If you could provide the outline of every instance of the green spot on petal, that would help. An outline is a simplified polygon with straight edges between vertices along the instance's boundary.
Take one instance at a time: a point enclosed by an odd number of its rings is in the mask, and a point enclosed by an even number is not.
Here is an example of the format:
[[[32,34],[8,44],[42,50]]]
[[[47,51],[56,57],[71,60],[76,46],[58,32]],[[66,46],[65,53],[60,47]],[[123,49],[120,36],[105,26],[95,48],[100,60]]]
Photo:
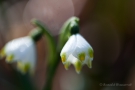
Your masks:
[[[74,65],[75,67],[76,72],[79,74],[81,70],[82,66],[82,63],[80,61],[76,61]]]
[[[11,63],[13,61],[14,57],[13,53],[12,55],[8,55],[6,58],[6,62]]]
[[[24,72],[28,72],[30,68],[30,63],[26,63],[24,66]]]
[[[64,67],[67,71],[70,65],[69,61],[68,63],[67,61],[64,65]]]
[[[17,67],[19,71],[20,71],[24,74],[28,72],[30,68],[30,63],[17,62]]]
[[[62,61],[63,64],[66,60],[66,53],[63,53],[61,57]]]
[[[79,59],[79,60],[84,61],[85,59],[85,53],[81,53],[78,55]]]
[[[90,49],[88,51],[90,57],[93,58],[93,51],[94,50]]]

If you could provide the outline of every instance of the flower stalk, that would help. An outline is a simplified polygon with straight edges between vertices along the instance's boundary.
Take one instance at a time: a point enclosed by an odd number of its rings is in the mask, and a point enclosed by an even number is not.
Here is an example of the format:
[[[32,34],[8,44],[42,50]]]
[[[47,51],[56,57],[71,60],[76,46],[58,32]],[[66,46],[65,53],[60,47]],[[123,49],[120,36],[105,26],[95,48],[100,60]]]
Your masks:
[[[39,21],[34,19],[33,21],[32,19],[32,23],[36,25],[39,29],[40,31],[47,39],[49,50],[49,55],[48,59],[47,70],[46,74],[47,74],[46,78],[46,82],[43,88],[43,90],[51,90],[52,88],[52,84],[53,80],[57,67],[59,63],[59,57],[57,56],[59,56],[57,51],[56,50],[56,45],[55,41],[53,37],[49,31],[44,24]]]
[[[53,56],[55,56],[56,50],[56,45],[55,41],[53,37],[45,25],[39,21],[35,19],[34,20],[33,18],[32,23],[38,27],[39,31],[39,33],[42,33],[47,39],[49,50],[49,55],[48,53],[49,57],[48,63],[52,64],[54,59],[52,58],[56,58]]]

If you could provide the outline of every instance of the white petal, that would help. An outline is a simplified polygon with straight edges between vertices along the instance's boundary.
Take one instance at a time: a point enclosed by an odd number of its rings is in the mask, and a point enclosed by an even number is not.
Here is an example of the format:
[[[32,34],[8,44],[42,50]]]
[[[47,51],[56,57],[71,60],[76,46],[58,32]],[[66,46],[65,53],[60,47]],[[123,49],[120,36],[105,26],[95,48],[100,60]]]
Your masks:
[[[72,35],[66,43],[61,52],[60,54],[61,58],[64,53],[66,55],[65,59],[67,60],[67,59],[72,52],[74,51],[76,44],[76,36],[74,35]]]
[[[77,61],[79,60],[71,54],[70,54],[67,60],[69,62],[73,64]]]
[[[85,59],[86,61],[86,56],[89,56],[88,52],[88,48],[89,50],[91,48],[92,50],[92,48],[88,42],[79,34],[76,34],[77,42],[77,44],[76,44],[74,52],[72,53],[73,55],[74,56],[79,59],[79,54],[84,53],[85,55]]]

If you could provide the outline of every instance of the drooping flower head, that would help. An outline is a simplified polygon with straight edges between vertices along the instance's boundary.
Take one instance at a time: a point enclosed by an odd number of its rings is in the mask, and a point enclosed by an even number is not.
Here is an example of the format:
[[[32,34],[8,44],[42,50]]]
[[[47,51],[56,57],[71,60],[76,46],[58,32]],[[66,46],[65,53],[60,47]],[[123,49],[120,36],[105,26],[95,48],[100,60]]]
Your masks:
[[[63,48],[60,54],[62,61],[62,62],[64,65],[65,69],[69,69],[67,68],[71,65],[69,64],[73,64],[75,68],[77,73],[80,73],[80,71],[83,65],[86,64],[88,64],[86,65],[90,68],[92,68],[93,52],[93,50],[89,43],[79,34],[77,33],[78,34],[74,34],[71,36],[70,37]]]
[[[28,37],[24,37],[16,39],[15,39],[7,43],[3,49],[1,50],[0,55],[2,57],[6,56],[4,57],[6,57],[6,62],[10,63],[15,62],[17,62],[17,66],[18,70],[22,72],[23,73],[24,73],[28,72],[33,73],[35,67],[36,61],[36,51],[35,44],[33,40],[30,36],[26,36]]]

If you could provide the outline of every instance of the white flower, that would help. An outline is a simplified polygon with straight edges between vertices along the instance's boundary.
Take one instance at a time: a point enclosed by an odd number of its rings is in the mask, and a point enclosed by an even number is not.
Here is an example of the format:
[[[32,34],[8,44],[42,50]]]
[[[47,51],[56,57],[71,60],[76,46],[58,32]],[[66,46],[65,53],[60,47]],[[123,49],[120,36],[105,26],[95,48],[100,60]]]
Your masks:
[[[35,67],[36,61],[36,51],[35,44],[31,37],[29,36],[25,37],[23,37],[21,38],[15,39],[7,43],[0,53],[0,56],[4,57],[5,55],[6,57],[6,62],[10,63],[15,62],[17,62],[17,66],[18,70],[22,72],[23,73],[24,73],[28,72],[33,73]]]
[[[70,36],[69,40],[67,41],[60,54],[62,60],[62,64],[63,63],[65,68],[66,68],[67,70],[71,63],[72,64],[76,67],[75,68],[77,73],[80,73],[81,69],[84,64],[87,64],[89,68],[92,68],[93,52],[93,50],[89,43],[79,34],[75,34],[75,35]]]

